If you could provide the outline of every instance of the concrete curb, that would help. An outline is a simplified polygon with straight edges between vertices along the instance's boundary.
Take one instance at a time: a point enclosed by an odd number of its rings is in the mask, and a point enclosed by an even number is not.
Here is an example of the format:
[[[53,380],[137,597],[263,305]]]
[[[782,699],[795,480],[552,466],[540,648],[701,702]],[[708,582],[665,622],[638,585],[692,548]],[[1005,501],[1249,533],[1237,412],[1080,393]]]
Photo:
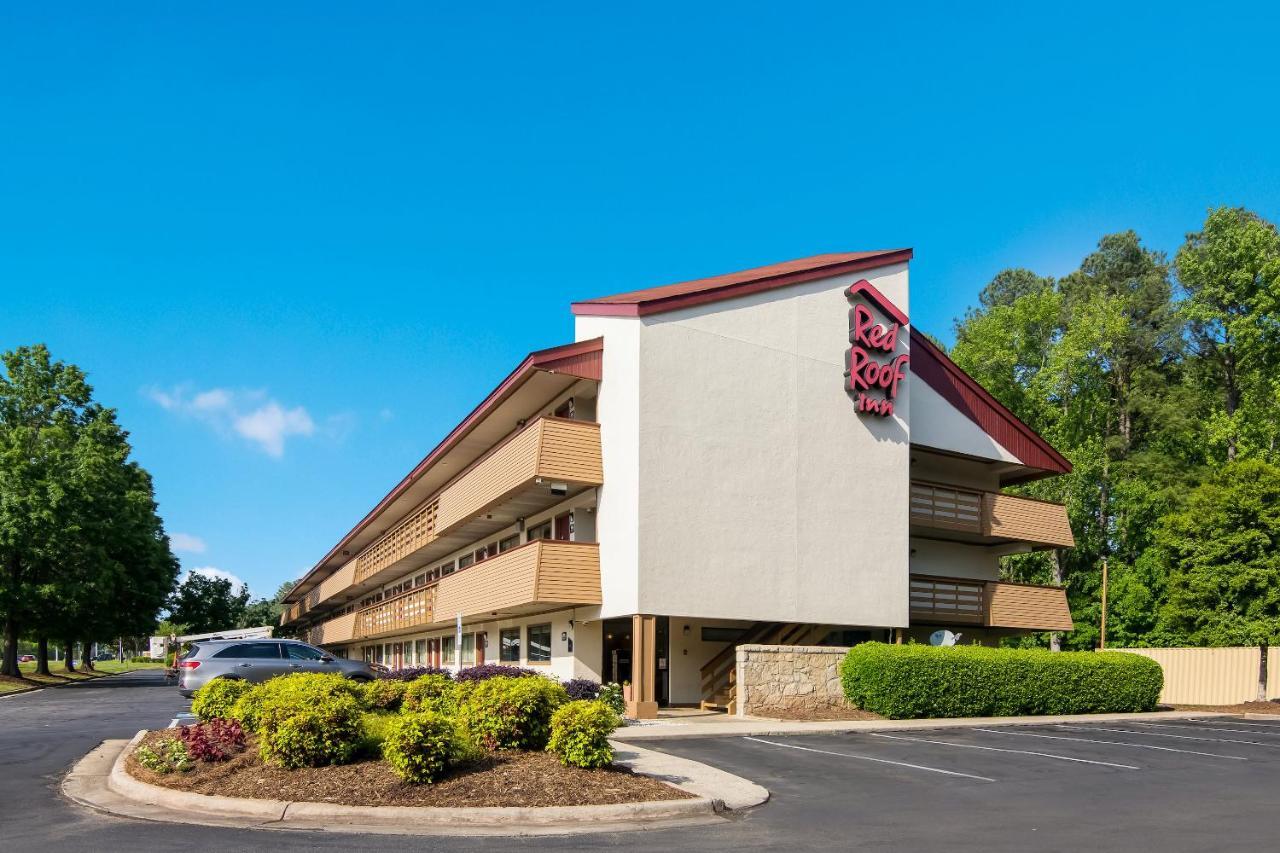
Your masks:
[[[453,808],[380,806],[358,807],[325,803],[243,799],[178,791],[142,782],[128,774],[125,760],[147,733],[144,729],[128,741],[107,741],[81,760],[64,779],[62,790],[72,800],[107,814],[156,821],[243,828],[416,835],[549,835],[664,828],[718,822],[725,804],[719,799],[701,795],[696,799],[606,805],[536,808]],[[684,763],[716,773],[723,772],[680,758]],[[732,791],[731,796],[735,803],[745,799],[741,791]]]
[[[1240,716],[1232,713],[1214,712],[1161,711],[1163,712],[972,718],[937,718],[901,720],[825,721],[785,721],[756,718],[727,718],[723,721],[692,723],[666,722],[641,726],[630,726],[615,733],[613,738],[629,745],[635,742],[708,737],[751,736],[775,736],[892,731],[989,726],[1022,726],[1090,722],[1116,722]]]
[[[694,794],[718,802],[726,809],[739,811],[766,803],[770,795],[767,789],[746,779],[717,768],[681,757],[646,749],[632,744],[610,741],[615,750],[615,763],[629,768],[634,772],[655,778]]]

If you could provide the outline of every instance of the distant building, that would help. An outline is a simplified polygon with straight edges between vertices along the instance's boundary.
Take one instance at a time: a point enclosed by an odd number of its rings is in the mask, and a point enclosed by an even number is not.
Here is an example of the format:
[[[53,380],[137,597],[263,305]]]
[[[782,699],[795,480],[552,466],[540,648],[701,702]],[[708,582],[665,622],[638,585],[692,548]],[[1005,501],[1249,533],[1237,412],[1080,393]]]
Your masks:
[[[248,628],[230,629],[225,631],[186,635],[176,637],[179,643],[202,640],[229,639],[250,639],[271,638],[273,630],[272,625]],[[163,659],[165,655],[166,644],[169,636],[151,636],[150,641],[149,656],[153,659]]]

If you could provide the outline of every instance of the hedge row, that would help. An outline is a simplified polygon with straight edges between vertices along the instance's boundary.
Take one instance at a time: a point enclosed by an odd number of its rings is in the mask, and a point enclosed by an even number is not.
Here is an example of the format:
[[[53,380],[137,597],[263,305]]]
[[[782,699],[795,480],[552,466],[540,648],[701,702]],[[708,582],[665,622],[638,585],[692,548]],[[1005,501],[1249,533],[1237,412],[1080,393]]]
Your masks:
[[[894,719],[1064,714],[1149,711],[1155,707],[1164,682],[1161,666],[1146,657],[1120,652],[1079,652],[1057,653],[1042,650],[990,648],[975,646],[943,647],[865,643],[852,647],[841,664],[844,695],[859,708]]]

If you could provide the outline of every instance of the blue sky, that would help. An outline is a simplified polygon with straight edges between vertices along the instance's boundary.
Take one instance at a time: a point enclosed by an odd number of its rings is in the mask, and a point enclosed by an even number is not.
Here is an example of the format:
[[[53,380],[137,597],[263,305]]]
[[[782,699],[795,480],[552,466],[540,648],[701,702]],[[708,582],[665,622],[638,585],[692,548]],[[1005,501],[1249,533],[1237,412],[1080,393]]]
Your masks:
[[[569,301],[827,251],[912,246],[912,322],[949,340],[951,323],[995,272],[1008,265],[1065,274],[1105,232],[1134,227],[1151,246],[1172,252],[1212,204],[1241,204],[1280,220],[1280,72],[1274,58],[1275,10],[1174,4],[1024,4],[957,11],[922,4],[645,4],[643,15],[596,4],[308,4],[6,4],[0,18],[0,348],[40,341],[88,370],[101,400],[118,408],[142,463],[154,473],[162,512],[186,568],[216,567],[265,594],[310,566],[528,351],[572,339]]]

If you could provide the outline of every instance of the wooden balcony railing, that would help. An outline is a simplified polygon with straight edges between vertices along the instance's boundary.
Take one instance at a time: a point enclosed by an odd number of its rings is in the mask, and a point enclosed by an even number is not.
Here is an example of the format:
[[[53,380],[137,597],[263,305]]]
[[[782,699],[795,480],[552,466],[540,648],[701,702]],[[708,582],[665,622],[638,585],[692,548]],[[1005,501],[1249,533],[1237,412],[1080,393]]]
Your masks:
[[[970,625],[995,628],[1047,631],[1070,631],[1074,628],[1064,589],[1058,587],[916,575],[910,575],[910,617],[912,624]]]
[[[475,564],[430,584],[356,612],[354,616],[354,638],[359,639],[394,635],[439,624],[443,626],[460,614],[466,617],[506,610],[554,605],[581,606],[601,603],[598,544],[594,543],[538,540]]]
[[[913,480],[910,489],[910,520],[913,525],[940,530],[958,532],[991,539],[1020,541],[1055,547],[1073,547],[1074,541],[1065,507],[1061,505],[1002,493],[987,492]]]
[[[356,612],[352,612],[331,619],[312,627],[303,633],[302,639],[314,645],[321,645],[339,643],[355,639]]]
[[[598,423],[546,417],[532,422],[470,466],[380,538],[361,552],[355,560],[354,582],[359,583],[418,551],[455,527],[471,519],[539,479],[575,485],[600,485],[603,481]]]
[[[398,633],[406,630],[431,624],[434,620],[434,605],[436,594],[436,584],[421,587],[357,612],[356,634],[362,638]]]

